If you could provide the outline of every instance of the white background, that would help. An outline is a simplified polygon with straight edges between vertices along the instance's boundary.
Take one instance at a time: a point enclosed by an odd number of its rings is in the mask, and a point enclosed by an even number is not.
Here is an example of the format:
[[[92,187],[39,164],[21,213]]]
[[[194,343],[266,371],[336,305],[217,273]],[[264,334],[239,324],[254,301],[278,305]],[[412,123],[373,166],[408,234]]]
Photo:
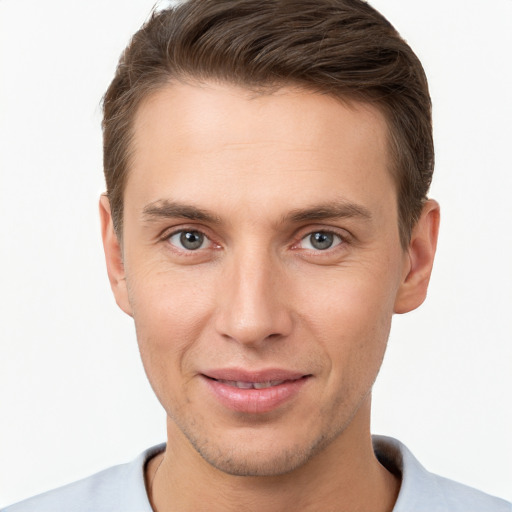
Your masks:
[[[113,464],[129,460],[145,448],[164,440],[165,418],[145,379],[139,359],[131,320],[116,309],[107,281],[100,241],[96,201],[103,188],[99,102],[127,40],[147,16],[155,0],[93,0],[74,2],[59,0],[0,0],[0,483],[0,506],[79,478]],[[512,382],[512,129],[512,0],[428,0],[374,0],[373,4],[391,20],[421,58],[429,76],[434,107],[437,160],[432,196],[441,201],[443,217],[437,262],[427,302],[415,313],[395,318],[387,358],[375,388],[373,432],[393,435],[405,442],[428,469],[512,500],[511,396]]]

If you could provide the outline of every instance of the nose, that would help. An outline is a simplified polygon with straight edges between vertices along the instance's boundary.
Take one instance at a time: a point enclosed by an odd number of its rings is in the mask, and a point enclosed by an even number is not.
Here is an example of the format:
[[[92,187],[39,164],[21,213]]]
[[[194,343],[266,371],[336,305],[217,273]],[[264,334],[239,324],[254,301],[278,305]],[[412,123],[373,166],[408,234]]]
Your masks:
[[[223,274],[223,282],[219,288],[218,305],[216,321],[216,331],[224,337],[245,345],[255,347],[271,340],[275,341],[289,335],[292,329],[293,321],[291,309],[287,303],[287,289],[285,283],[284,269],[272,256],[261,251],[249,250],[232,257]]]

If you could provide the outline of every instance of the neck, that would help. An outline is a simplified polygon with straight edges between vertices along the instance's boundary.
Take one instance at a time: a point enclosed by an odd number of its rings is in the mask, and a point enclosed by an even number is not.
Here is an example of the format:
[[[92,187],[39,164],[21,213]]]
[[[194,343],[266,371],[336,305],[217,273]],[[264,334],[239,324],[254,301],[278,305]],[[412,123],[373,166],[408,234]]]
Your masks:
[[[369,427],[369,403],[360,409],[350,424],[332,443],[301,467],[284,475],[259,477],[233,476],[218,470],[202,459],[189,444],[187,440],[172,422],[168,421],[168,446],[166,451],[150,461],[147,468],[146,477],[151,504],[156,512],[185,512],[203,510],[206,503],[210,512],[252,511],[281,512],[296,511],[299,503],[301,512],[324,510],[335,510],[341,512],[368,511],[391,512],[399,491],[399,480],[381,465],[374,455]]]

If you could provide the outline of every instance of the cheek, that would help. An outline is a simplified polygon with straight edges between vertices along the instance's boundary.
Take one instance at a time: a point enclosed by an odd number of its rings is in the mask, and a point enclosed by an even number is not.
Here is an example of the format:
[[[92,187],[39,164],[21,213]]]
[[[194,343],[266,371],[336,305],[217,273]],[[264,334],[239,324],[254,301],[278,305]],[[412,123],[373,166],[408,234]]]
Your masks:
[[[127,282],[140,351],[149,379],[158,378],[158,374],[168,375],[171,368],[181,372],[187,357],[194,349],[195,345],[210,317],[214,306],[207,277],[196,272],[176,271],[147,272],[127,276]]]
[[[198,349],[197,342],[200,338],[209,317],[212,303],[207,293],[207,287],[204,279],[192,279],[183,272],[170,272],[147,273],[127,277],[127,281],[141,358],[147,377],[158,399],[170,417],[174,417],[190,401],[187,384],[194,376],[193,366],[194,354]]]
[[[313,336],[322,346],[330,362],[332,379],[342,379],[348,384],[374,379],[377,373],[384,354],[390,329],[394,300],[394,285],[384,271],[379,277],[369,272],[352,273],[341,271],[338,275],[329,280],[321,293],[315,294],[314,298],[304,299],[303,303],[308,305],[302,316]]]
[[[298,298],[297,303],[302,303],[304,311],[311,321],[320,328],[328,329],[332,327],[333,332],[338,332],[342,335],[355,331],[370,329],[389,323],[393,310],[396,292],[398,285],[397,272],[390,267],[379,269],[361,266],[357,268],[344,268],[336,269],[327,276],[317,276],[313,274],[302,280],[304,284],[296,289],[295,294]]]

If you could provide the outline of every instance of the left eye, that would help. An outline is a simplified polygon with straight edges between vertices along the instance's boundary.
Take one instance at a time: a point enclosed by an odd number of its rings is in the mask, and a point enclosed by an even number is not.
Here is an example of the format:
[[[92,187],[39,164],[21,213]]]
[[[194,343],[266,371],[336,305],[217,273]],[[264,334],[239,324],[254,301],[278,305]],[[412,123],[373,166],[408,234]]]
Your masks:
[[[309,234],[301,240],[300,244],[302,249],[315,250],[326,250],[342,243],[342,238],[338,235],[334,233],[325,231],[318,231]]]
[[[181,249],[192,251],[207,247],[210,243],[209,239],[202,233],[198,231],[192,230],[183,230],[175,233],[171,235],[168,239],[171,244]]]

